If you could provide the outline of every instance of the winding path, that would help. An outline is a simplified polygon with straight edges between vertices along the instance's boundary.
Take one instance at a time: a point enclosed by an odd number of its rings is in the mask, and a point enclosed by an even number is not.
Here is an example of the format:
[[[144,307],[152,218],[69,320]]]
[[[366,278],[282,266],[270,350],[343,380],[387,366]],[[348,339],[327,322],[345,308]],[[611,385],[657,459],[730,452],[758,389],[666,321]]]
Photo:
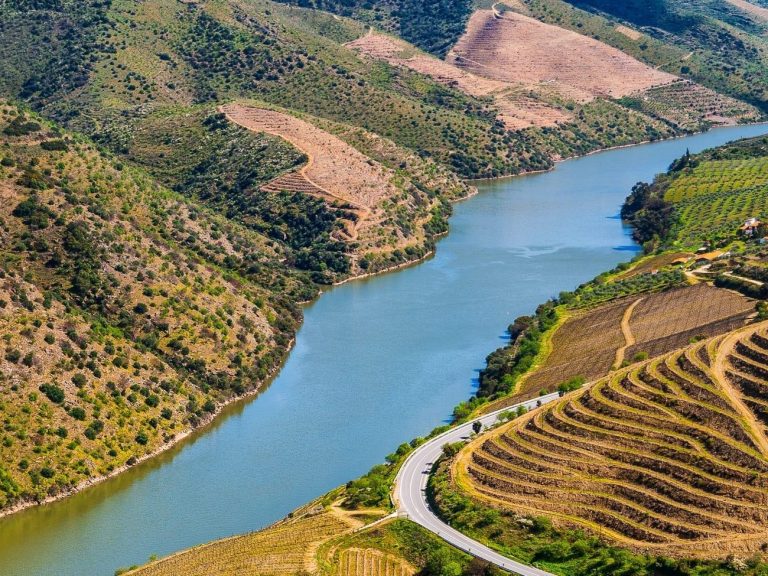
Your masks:
[[[475,419],[454,428],[426,442],[411,453],[397,475],[393,492],[393,499],[400,517],[405,517],[429,530],[450,544],[480,559],[491,563],[507,571],[524,576],[552,576],[551,573],[510,559],[465,535],[442,521],[430,507],[426,491],[428,479],[434,464],[442,454],[442,447],[447,443],[459,442],[468,438],[472,432],[472,425],[479,420],[485,428],[497,424],[499,414],[513,410],[521,406],[531,409],[536,407],[539,401],[543,404],[551,402],[559,398],[559,393],[552,393],[547,395],[499,410]]]
[[[625,311],[621,321],[621,327],[622,333],[625,339],[625,345],[617,349],[614,364],[615,367],[619,368],[624,361],[626,352],[629,348],[635,344],[636,340],[632,332],[630,323],[632,314],[637,305],[644,299],[640,298],[630,304]]]

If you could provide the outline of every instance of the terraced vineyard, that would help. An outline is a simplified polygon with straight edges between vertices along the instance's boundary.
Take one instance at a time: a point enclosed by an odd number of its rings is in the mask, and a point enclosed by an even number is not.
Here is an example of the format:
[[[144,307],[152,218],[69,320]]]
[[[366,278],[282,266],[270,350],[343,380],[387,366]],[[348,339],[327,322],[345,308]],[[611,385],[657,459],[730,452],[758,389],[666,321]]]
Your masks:
[[[671,183],[665,194],[665,200],[672,202],[680,202],[711,194],[723,192],[733,192],[751,189],[768,183],[768,157],[734,160],[715,160],[703,162],[688,173],[682,174]]]
[[[702,341],[662,357],[620,371],[472,442],[460,455],[452,470],[460,486],[481,500],[497,507],[526,515],[545,514],[560,524],[580,526],[616,543],[639,551],[675,556],[723,558],[729,554],[749,554],[760,550],[768,532],[768,401],[768,323],[762,323],[713,339]]]
[[[687,346],[692,339],[699,339],[725,333],[743,326],[755,310],[755,301],[731,291],[718,289],[706,284],[698,284],[691,287],[655,294],[642,299],[632,313],[629,325],[636,343],[628,348],[626,354],[627,358],[631,358],[642,351],[652,357]]]
[[[571,377],[582,376],[588,380],[596,379],[608,373],[613,365],[617,349],[624,345],[625,340],[621,328],[621,322],[627,308],[632,303],[624,299],[569,319],[553,334],[551,345],[552,350],[541,366],[522,382],[520,392],[537,395],[541,389],[554,390],[557,385]]]
[[[763,219],[768,215],[768,186],[762,185],[749,188],[722,191],[698,196],[680,203],[676,207],[680,218],[679,245],[689,247],[694,247],[709,239],[719,240],[732,237],[747,218],[756,217]]]
[[[368,549],[350,548],[342,551],[339,556],[338,576],[411,576],[415,575],[415,570],[402,560],[375,549]]]
[[[743,326],[755,310],[755,302],[734,292],[715,288],[706,284],[699,285],[647,295],[628,297],[569,318],[552,336],[551,351],[539,368],[522,381],[519,392],[526,396],[537,394],[542,388],[551,391],[568,379],[581,376],[590,381],[606,375],[613,366],[637,357],[655,357],[686,346],[694,339],[715,336]]]
[[[151,564],[132,573],[141,576],[177,576],[181,574],[188,576],[245,576],[250,575],[291,576],[301,572],[313,571],[316,567],[315,552],[321,543],[350,530],[351,526],[335,515],[328,512],[311,514],[287,521],[264,531],[228,539],[195,548]]]
[[[706,124],[725,125],[758,120],[761,113],[752,106],[730,97],[719,94],[705,87],[686,80],[682,80],[663,86],[651,89],[632,96],[624,102],[635,105],[641,111],[663,119],[684,130],[701,130]]]

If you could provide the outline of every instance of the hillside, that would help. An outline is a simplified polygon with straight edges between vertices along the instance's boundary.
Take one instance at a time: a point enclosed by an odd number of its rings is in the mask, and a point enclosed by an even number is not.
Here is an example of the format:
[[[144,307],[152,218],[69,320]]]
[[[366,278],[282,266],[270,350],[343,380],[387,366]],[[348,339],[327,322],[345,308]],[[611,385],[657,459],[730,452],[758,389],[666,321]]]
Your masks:
[[[117,573],[141,576],[175,576],[179,574],[214,576],[292,576],[298,574],[321,574],[329,576],[412,576],[416,574],[439,576],[448,573],[458,576],[496,576],[500,573],[452,548],[418,526],[403,520],[388,520],[364,530],[363,526],[382,518],[384,511],[379,509],[347,510],[339,506],[344,490],[338,489],[295,511],[287,518],[261,531],[213,542],[149,563],[145,566],[122,569]]]
[[[764,324],[735,332],[725,338],[704,341],[670,355],[617,373],[469,444],[454,465],[457,483],[475,496],[503,509],[525,514],[545,514],[559,523],[577,525],[619,545],[656,554],[719,558],[732,554],[746,555],[761,550],[766,532],[765,501],[768,491],[763,478],[768,466],[762,379],[768,358]]]
[[[641,55],[628,49],[627,30],[634,42],[644,42],[635,32],[623,25],[615,29],[604,22],[599,34],[586,35],[583,22],[574,17],[575,26],[563,26],[563,18],[551,18],[549,12],[520,4],[508,6],[500,2],[490,10],[477,10],[471,18],[466,32],[448,55],[448,61],[474,74],[520,86],[535,93],[554,95],[566,101],[583,104],[597,98],[618,100],[622,105],[668,123],[680,130],[699,130],[710,124],[729,124],[759,119],[760,115],[756,109],[743,102],[722,95],[689,80],[683,80],[676,69],[670,74],[655,66],[646,58],[644,63],[637,59]],[[611,44],[601,40],[605,31],[623,40]],[[666,46],[659,46],[665,57],[673,57]],[[540,20],[529,17],[535,14]]]
[[[739,228],[751,217],[765,218],[768,213],[768,182],[765,177],[765,167],[768,162],[768,139],[760,137],[741,141],[694,156],[688,155],[673,163],[668,173],[658,176],[652,184],[640,183],[634,188],[622,211],[622,216],[635,227],[635,239],[651,248],[671,248],[689,251],[705,246],[727,248],[739,235]]]
[[[633,93],[668,84],[675,80],[674,76],[654,69],[601,42],[556,26],[549,25],[513,11],[477,10],[469,21],[466,32],[450,52],[448,60],[473,72],[508,82],[521,83],[528,86],[538,86],[545,83],[567,100],[587,101],[597,97],[617,98]]]
[[[463,177],[496,176],[550,168],[555,159],[581,154],[601,148],[666,137],[719,122],[754,119],[754,110],[734,101],[710,110],[700,109],[682,95],[678,104],[641,107],[620,104],[611,99],[583,104],[554,90],[532,90],[523,82],[503,87],[503,97],[496,97],[494,83],[484,79],[482,89],[474,79],[456,84],[453,77],[464,73],[404,42],[406,51],[416,50],[418,59],[401,66],[389,56],[374,64],[357,52],[365,46],[362,21],[400,36],[440,56],[462,36],[470,8],[462,3],[442,3],[429,9],[405,0],[368,4],[324,2],[315,4],[359,20],[267,1],[211,0],[191,3],[174,0],[150,0],[138,4],[121,0],[77,2],[16,0],[0,5],[0,33],[5,41],[0,47],[0,94],[26,101],[38,111],[92,137],[132,161],[138,161],[168,185],[188,195],[191,170],[203,177],[220,171],[211,162],[190,166],[188,160],[197,156],[187,132],[205,130],[195,118],[203,105],[209,109],[243,99],[363,130],[389,140],[409,153],[428,158]],[[260,153],[270,170],[252,170],[252,193],[271,179],[284,156],[269,149]],[[159,161],[147,154],[177,142],[193,149],[171,152]],[[242,136],[230,130],[217,135],[224,148],[236,147]],[[47,49],[26,50],[40,33],[54,38]],[[225,178],[236,180],[241,170],[227,161]],[[670,75],[645,68],[645,74],[661,83]],[[609,58],[635,62],[632,71],[643,66],[617,51]],[[669,121],[675,111],[685,110],[686,122]],[[577,37],[560,28],[554,29],[564,40]],[[407,162],[403,174],[418,180]],[[415,37],[404,30],[409,26],[420,29]],[[444,27],[435,18],[452,30],[439,40]],[[502,23],[517,16],[504,12]],[[162,133],[153,129],[163,123]],[[595,42],[582,36],[580,42]]]
[[[746,2],[737,3],[717,0],[690,2],[686,0],[655,0],[651,2],[640,0],[618,3],[605,0],[525,0],[517,9],[544,22],[567,28],[600,40],[617,48],[652,66],[696,82],[721,94],[725,94],[747,102],[765,111],[768,85],[768,74],[766,66],[765,38],[766,24],[754,11],[745,11]]]
[[[281,264],[286,252],[278,244],[156,185],[144,175],[101,155],[93,145],[6,104],[0,108],[0,191],[3,197],[0,326],[3,341],[2,374],[4,431],[0,454],[0,514],[17,505],[62,494],[150,455],[210,420],[223,404],[258,389],[275,372],[287,352],[301,317],[297,304],[316,293],[310,280]]]

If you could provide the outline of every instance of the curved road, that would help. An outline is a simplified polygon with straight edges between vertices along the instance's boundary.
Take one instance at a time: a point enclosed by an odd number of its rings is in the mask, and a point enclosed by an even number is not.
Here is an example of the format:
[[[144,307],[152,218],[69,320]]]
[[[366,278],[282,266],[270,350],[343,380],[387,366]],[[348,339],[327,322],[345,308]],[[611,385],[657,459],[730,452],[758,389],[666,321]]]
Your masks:
[[[539,400],[543,404],[560,398],[559,393],[552,393],[547,395],[500,410],[475,419],[452,429],[426,442],[411,453],[402,466],[396,478],[393,496],[399,516],[405,517],[429,530],[450,544],[476,557],[491,563],[507,571],[524,576],[552,576],[551,573],[512,560],[474,540],[444,523],[432,510],[428,502],[426,491],[427,483],[434,463],[442,454],[442,445],[466,440],[472,433],[472,424],[479,420],[485,428],[496,424],[500,413],[524,406],[529,409],[535,408]]]

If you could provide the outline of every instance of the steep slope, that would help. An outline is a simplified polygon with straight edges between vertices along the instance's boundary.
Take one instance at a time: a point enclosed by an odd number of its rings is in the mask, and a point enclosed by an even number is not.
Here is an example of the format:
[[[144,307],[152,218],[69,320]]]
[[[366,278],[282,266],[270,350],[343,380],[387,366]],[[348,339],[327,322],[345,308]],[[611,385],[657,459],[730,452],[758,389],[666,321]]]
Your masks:
[[[505,509],[528,514],[544,513],[562,523],[578,525],[624,546],[654,553],[716,558],[759,551],[768,532],[764,505],[768,494],[764,478],[768,465],[768,444],[763,402],[768,342],[764,324],[739,331],[724,339],[705,341],[655,361],[617,373],[472,443],[461,455],[454,468],[459,483],[480,499]]]
[[[4,104],[0,110],[2,258],[0,289],[0,329],[4,343],[2,361],[2,410],[5,424],[0,452],[0,513],[16,505],[60,495],[150,455],[209,420],[224,403],[258,389],[274,373],[288,349],[301,316],[296,303],[316,293],[309,281],[280,264],[285,252],[273,242],[157,186],[145,176],[100,155],[93,146]]]
[[[658,176],[652,184],[639,183],[633,190],[622,210],[622,216],[635,227],[635,238],[651,247],[684,247],[695,250],[702,246],[726,247],[740,236],[740,228],[747,219],[755,217],[763,218],[768,210],[768,181],[765,176],[768,163],[768,138],[760,137],[740,141],[696,155],[687,155],[672,164],[668,173]]]
[[[364,36],[346,45],[376,59],[382,59],[396,66],[405,67],[433,78],[442,84],[455,87],[468,94],[480,98],[491,97],[498,112],[498,119],[502,121],[508,130],[516,130],[536,126],[553,126],[572,118],[572,114],[566,109],[536,98],[528,91],[522,90],[518,84],[490,79],[470,73],[445,61],[427,55],[414,50],[406,43],[391,36],[371,31]]]
[[[434,236],[444,230],[444,208],[434,194],[429,194],[410,183],[392,169],[366,156],[342,139],[300,118],[277,111],[241,105],[229,105],[221,108],[229,120],[255,132],[263,132],[281,137],[306,154],[308,161],[300,170],[284,174],[261,187],[267,192],[288,191],[319,197],[346,214],[346,229],[337,231],[339,240],[353,242],[364,255],[366,270],[370,270],[378,255],[402,249],[408,251],[409,255],[424,254],[425,246],[430,247]],[[412,226],[398,226],[396,219],[407,214]],[[418,170],[420,162],[417,158],[408,158],[409,162]],[[449,189],[443,189],[444,197],[456,199]]]
[[[621,50],[650,65],[694,81],[721,94],[726,94],[754,105],[765,113],[768,84],[768,68],[766,64],[766,23],[753,13],[745,12],[743,6],[737,6],[725,0],[707,0],[696,2],[685,0],[667,0],[616,2],[601,0],[526,0],[522,9],[529,15],[546,22],[597,38]],[[632,31],[631,37],[622,32],[628,29]]]
[[[719,94],[705,87],[660,70],[661,66],[650,66],[636,59],[639,55],[628,47],[638,43],[647,48],[642,34],[623,25],[613,26],[607,22],[597,27],[601,32],[588,35],[583,22],[574,16],[571,26],[563,26],[563,17],[553,18],[549,11],[535,4],[510,6],[499,2],[490,10],[479,10],[471,17],[466,33],[448,55],[448,60],[468,71],[487,78],[514,84],[541,95],[549,93],[576,103],[585,103],[597,98],[617,99],[623,105],[663,121],[680,130],[700,130],[712,124],[728,124],[757,120],[761,115],[755,108],[743,102]],[[601,40],[608,33],[609,39],[623,38],[611,46]],[[657,48],[667,58],[673,58],[663,45]],[[534,13],[542,21],[531,18]],[[679,57],[688,61],[690,55]]]
[[[448,55],[448,60],[474,73],[507,82],[518,83],[528,86],[550,85],[557,93],[570,100],[587,101],[599,96],[615,98],[671,83],[676,77],[647,66],[616,49],[587,37],[510,11],[478,10],[471,17],[466,32]]]

